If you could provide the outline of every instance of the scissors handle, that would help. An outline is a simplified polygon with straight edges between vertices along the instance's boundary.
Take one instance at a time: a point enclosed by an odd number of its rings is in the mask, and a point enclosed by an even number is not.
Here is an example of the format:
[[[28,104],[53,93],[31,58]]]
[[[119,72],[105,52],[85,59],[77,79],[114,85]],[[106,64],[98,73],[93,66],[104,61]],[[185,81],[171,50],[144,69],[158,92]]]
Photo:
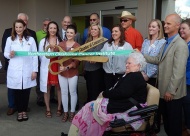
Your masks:
[[[64,50],[59,46],[58,45],[54,45],[54,47],[58,49],[58,52],[64,52]],[[49,48],[51,48],[51,45],[48,45],[47,47],[46,45],[45,52],[48,52]],[[44,56],[49,59],[54,58],[56,57],[53,56]]]
[[[57,63],[61,66],[63,66],[62,62],[63,63],[61,60],[56,60],[51,62],[50,63],[48,67],[49,71],[52,75],[57,75],[61,73],[63,71],[58,70],[58,72],[53,71],[51,68],[52,64]]]

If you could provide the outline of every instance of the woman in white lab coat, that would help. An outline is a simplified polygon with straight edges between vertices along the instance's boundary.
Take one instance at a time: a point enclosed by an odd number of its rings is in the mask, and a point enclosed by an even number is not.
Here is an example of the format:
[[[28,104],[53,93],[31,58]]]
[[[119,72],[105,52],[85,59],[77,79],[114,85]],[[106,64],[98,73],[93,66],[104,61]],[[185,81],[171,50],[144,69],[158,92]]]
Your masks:
[[[24,21],[19,19],[13,23],[12,33],[11,36],[7,38],[4,54],[4,56],[8,59],[10,59],[8,68],[7,73],[7,87],[12,89],[15,90],[15,101],[18,112],[17,120],[20,121],[24,121],[28,120],[28,116],[26,112],[28,107],[30,92],[31,88],[35,86],[36,86],[36,78],[38,70],[38,60],[37,56],[15,56],[15,51],[28,51],[33,52],[37,51],[35,40],[31,37],[30,37],[28,32],[26,29],[26,25]]]
[[[52,75],[48,70],[48,66],[51,60],[52,61],[58,59],[58,58],[47,59],[45,56],[40,56],[39,58],[41,63],[40,68],[40,91],[44,92],[44,99],[46,107],[46,117],[51,118],[52,116],[52,115],[49,102],[50,98],[50,90],[51,86],[55,86],[57,91],[57,93],[58,105],[56,114],[57,116],[61,116],[62,112],[61,107],[61,93],[59,84],[58,79],[58,75]],[[58,25],[56,22],[52,21],[48,23],[47,29],[47,33],[46,37],[41,40],[39,44],[39,51],[41,52],[45,51],[45,48],[49,45],[53,46],[47,51],[54,51],[54,45],[58,45],[62,40],[60,36],[59,35],[59,30]],[[54,64],[52,66],[53,71],[58,71],[58,65]]]

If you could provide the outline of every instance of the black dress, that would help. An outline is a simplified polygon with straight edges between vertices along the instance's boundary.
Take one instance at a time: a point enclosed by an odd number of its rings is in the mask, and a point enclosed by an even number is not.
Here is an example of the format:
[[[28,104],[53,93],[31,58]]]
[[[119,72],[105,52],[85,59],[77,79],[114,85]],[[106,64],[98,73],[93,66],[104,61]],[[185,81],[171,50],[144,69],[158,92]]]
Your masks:
[[[110,89],[103,92],[102,96],[109,99],[109,102],[107,106],[107,112],[110,113],[114,113],[123,112],[133,107],[135,105],[129,101],[128,98],[132,97],[134,99],[138,102],[140,103],[144,103],[146,102],[147,94],[147,86],[146,82],[143,77],[141,73],[142,72],[130,72],[130,73],[123,75],[114,86]]]

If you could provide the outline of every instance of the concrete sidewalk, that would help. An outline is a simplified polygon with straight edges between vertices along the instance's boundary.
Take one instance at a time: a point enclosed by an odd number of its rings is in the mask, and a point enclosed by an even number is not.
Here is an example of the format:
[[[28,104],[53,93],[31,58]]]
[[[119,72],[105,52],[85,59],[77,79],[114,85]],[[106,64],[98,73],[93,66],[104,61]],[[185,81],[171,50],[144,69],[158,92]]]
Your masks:
[[[27,121],[19,122],[16,120],[17,112],[13,115],[9,116],[6,115],[7,109],[7,89],[5,84],[0,84],[0,136],[61,136],[61,132],[68,133],[69,128],[71,123],[69,122],[63,123],[61,120],[62,117],[56,117],[57,104],[51,104],[51,107],[53,115],[52,118],[46,118],[45,115],[45,107],[39,107],[36,103],[36,93],[34,87],[31,92],[29,106],[31,111],[27,114],[29,114],[29,120]],[[85,81],[83,77],[79,77],[79,81],[78,85],[79,91],[79,101],[81,107],[84,102],[85,102],[86,98],[86,90]],[[159,134],[158,136],[165,136],[165,134],[163,131],[163,127],[162,130]]]
[[[6,115],[7,109],[7,91],[6,84],[0,84],[0,136],[60,136],[61,132],[68,133],[69,128],[71,123],[69,122],[63,123],[61,120],[62,117],[56,117],[57,104],[51,104],[52,111],[53,115],[52,118],[46,118],[45,115],[45,107],[39,107],[36,103],[36,93],[34,87],[31,92],[29,106],[31,111],[28,113],[29,117],[29,121],[19,122],[16,120],[17,114],[16,112],[14,115],[8,116]],[[85,82],[83,78],[79,76],[79,84],[78,82],[79,89],[79,93],[80,105],[82,105],[83,104],[85,100],[84,96],[86,96],[86,91]]]

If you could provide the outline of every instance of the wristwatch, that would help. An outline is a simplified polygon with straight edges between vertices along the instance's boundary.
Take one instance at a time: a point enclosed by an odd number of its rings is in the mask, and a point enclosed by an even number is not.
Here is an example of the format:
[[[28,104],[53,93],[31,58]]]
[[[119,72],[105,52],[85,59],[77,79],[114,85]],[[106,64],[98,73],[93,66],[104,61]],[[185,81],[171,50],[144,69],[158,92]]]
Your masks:
[[[69,70],[69,66],[67,66],[66,69]]]

